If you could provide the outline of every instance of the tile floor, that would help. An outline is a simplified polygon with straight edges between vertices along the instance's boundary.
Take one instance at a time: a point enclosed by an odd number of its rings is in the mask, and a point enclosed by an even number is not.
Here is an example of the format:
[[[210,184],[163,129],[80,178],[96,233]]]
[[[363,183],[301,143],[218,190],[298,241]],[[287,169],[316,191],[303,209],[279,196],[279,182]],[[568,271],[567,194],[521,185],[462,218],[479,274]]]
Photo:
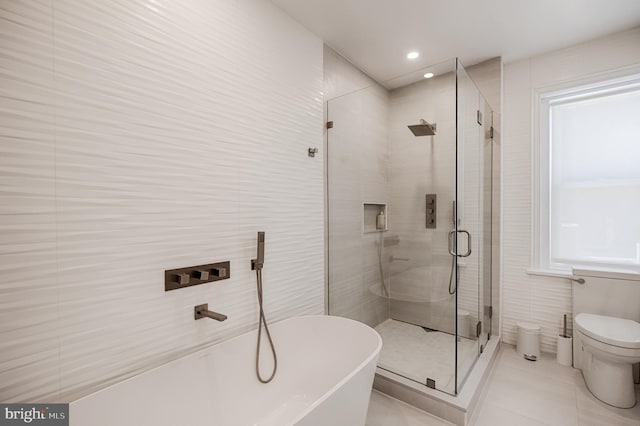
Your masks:
[[[375,390],[372,391],[368,414],[366,422],[366,426],[449,426],[450,424],[444,420],[390,397]]]
[[[580,371],[557,364],[553,356],[543,354],[542,358],[535,362],[529,362],[518,356],[513,346],[503,344],[499,355],[482,392],[478,406],[470,423],[473,426],[640,426],[640,403],[631,409],[625,410],[613,408],[599,401],[589,393],[581,376]],[[450,425],[450,423],[374,391],[372,394],[366,426],[411,426],[415,425],[434,426]],[[636,393],[640,399],[640,386],[636,386]]]
[[[392,319],[388,319],[374,329],[382,336],[383,344],[378,363],[380,367],[422,384],[429,378],[436,380],[436,389],[450,393],[454,393],[455,339],[454,335],[436,331],[427,332],[422,327]],[[467,338],[461,338],[458,345],[460,371],[465,372],[470,369],[478,353],[478,342]]]

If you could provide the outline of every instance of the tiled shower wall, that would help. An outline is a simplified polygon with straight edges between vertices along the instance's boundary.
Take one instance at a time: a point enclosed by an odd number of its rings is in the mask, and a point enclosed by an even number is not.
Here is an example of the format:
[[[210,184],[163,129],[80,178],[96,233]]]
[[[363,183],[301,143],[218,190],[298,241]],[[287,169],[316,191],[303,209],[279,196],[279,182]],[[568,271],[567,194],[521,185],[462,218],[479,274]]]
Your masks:
[[[340,117],[328,131],[329,137],[329,222],[328,231],[333,233],[329,240],[329,304],[331,313],[358,319],[374,326],[386,318],[385,309],[376,296],[376,289],[380,287],[380,262],[386,277],[386,283],[396,292],[403,292],[408,301],[390,302],[392,317],[440,329],[453,330],[454,300],[447,292],[451,258],[447,251],[446,238],[450,227],[451,201],[453,196],[455,152],[450,149],[455,143],[455,81],[452,74],[416,84],[389,92],[388,100],[384,95],[385,90],[326,45],[324,55],[325,98],[329,100],[329,117]],[[502,63],[500,57],[469,67],[469,73],[489,100],[497,115],[501,108]],[[379,261],[376,243],[381,235],[362,234],[362,202],[388,202],[389,231],[381,234],[389,241]],[[498,334],[499,270],[499,168],[500,164],[499,131],[494,142],[494,269],[494,325],[491,333]],[[424,194],[431,191],[440,193],[439,230],[424,230]],[[437,138],[415,138],[406,127],[409,121],[416,122],[426,114],[428,119],[439,122]],[[477,286],[463,285],[461,308],[472,312],[469,323],[475,323],[478,301]],[[418,300],[437,300],[432,309],[413,301]],[[379,124],[384,118],[386,102],[389,130]],[[391,147],[385,157],[386,137]],[[345,134],[345,126],[352,126],[351,134]],[[410,288],[416,279],[421,283],[417,288]],[[385,180],[389,184],[388,195],[384,191]],[[343,173],[339,176],[332,176],[332,170]],[[332,214],[340,218],[339,222],[331,219]]]
[[[323,311],[323,257],[322,42],[268,2],[260,0],[189,2],[32,0],[1,2],[0,20],[0,401],[68,401],[177,357],[207,343],[223,340],[257,326],[255,278],[250,269],[257,231],[266,230],[265,308],[270,321]],[[231,279],[165,293],[163,270],[230,259]],[[230,317],[226,322],[193,321],[193,306],[204,303]],[[307,147],[321,148],[315,158],[307,157]]]
[[[533,322],[541,326],[541,345],[543,351],[556,352],[556,337],[561,327],[563,314],[571,312],[571,281],[565,278],[534,275],[526,273],[531,267],[532,231],[532,125],[533,111],[532,98],[534,90],[586,77],[600,73],[640,63],[640,28],[633,29],[542,55],[507,64],[504,68],[504,112],[503,246],[503,335],[506,342],[515,344],[517,336],[516,322],[521,321]]]
[[[413,296],[415,301],[429,301],[431,305],[394,301],[390,303],[391,317],[445,331],[454,332],[455,300],[448,293],[451,258],[447,249],[448,232],[452,227],[452,202],[455,198],[456,128],[456,81],[453,72],[391,91],[390,148],[390,192],[391,196],[390,231],[400,234],[400,244],[392,248],[393,255],[407,260],[390,264],[392,288]],[[480,199],[489,200],[491,196],[489,180],[493,178],[493,185],[497,185],[493,195],[493,218],[497,224],[484,223],[485,237],[490,242],[493,236],[497,244],[499,233],[499,133],[494,139],[493,177],[488,174],[484,183],[486,191],[482,195],[478,191],[482,184],[477,178],[481,173],[479,160],[484,154],[482,149],[487,143],[480,134],[488,129],[488,117],[483,128],[477,126],[475,112],[480,107],[477,86],[490,102],[497,117],[501,106],[501,58],[495,58],[467,68],[468,73],[473,79],[473,83],[461,75],[458,85],[459,101],[458,109],[462,116],[464,134],[459,135],[466,141],[464,165],[466,178],[460,192],[465,205],[461,210],[464,217],[463,227],[474,235],[475,247],[470,258],[460,259],[458,309],[469,313],[468,329],[460,329],[461,334],[468,337],[473,334],[478,317],[479,294],[478,285],[480,242],[479,234],[479,218],[489,215],[481,212]],[[436,193],[438,197],[437,229],[424,230],[425,193]],[[438,131],[435,137],[414,137],[406,128],[407,124],[419,122],[420,117],[437,124]],[[498,313],[499,273],[493,276],[494,311]],[[493,253],[495,268],[485,268],[485,283],[490,279],[491,269],[499,270],[499,250]],[[421,279],[404,279],[407,273],[421,275]],[[498,334],[497,314],[492,329],[492,334]],[[460,86],[463,80],[467,86]],[[486,161],[493,161],[488,155]]]
[[[330,313],[358,320],[374,327],[388,318],[388,303],[381,282],[381,274],[388,274],[388,256],[382,247],[386,232],[363,232],[363,203],[389,204],[388,183],[388,134],[389,99],[387,91],[368,77],[331,49],[325,46],[325,98],[327,102],[327,118],[333,122],[333,128],[327,130],[327,167],[328,203],[328,276],[329,284],[328,305]]]
[[[451,259],[447,247],[447,237],[452,225],[452,202],[455,197],[456,173],[456,83],[454,71],[427,80],[423,80],[391,91],[390,138],[389,142],[390,160],[390,186],[391,202],[389,218],[391,232],[399,236],[399,244],[391,248],[390,252],[397,260],[390,264],[392,293],[398,296],[390,301],[391,318],[451,333],[455,333],[455,297],[448,294],[448,288]],[[425,229],[425,194],[437,194],[437,229]],[[418,124],[421,118],[437,125],[437,134],[433,136],[415,137],[407,127],[410,124]]]

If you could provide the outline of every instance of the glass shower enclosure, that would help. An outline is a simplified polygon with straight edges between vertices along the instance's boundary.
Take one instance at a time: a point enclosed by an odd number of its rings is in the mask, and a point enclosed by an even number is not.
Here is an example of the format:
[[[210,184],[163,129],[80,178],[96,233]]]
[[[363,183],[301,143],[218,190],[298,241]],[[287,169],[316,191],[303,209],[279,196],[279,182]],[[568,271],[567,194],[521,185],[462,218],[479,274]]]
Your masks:
[[[384,339],[378,367],[423,385],[456,395],[491,335],[491,206],[492,110],[460,62],[455,59],[341,96],[327,101],[328,130],[327,144],[328,266],[328,313],[359,320],[375,328]]]

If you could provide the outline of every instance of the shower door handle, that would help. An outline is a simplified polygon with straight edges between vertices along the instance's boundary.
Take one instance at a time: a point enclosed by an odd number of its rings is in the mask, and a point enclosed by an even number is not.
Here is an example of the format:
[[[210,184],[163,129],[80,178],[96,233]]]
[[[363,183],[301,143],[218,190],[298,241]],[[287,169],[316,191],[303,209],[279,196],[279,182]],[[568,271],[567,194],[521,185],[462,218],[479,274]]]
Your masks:
[[[466,230],[450,230],[448,237],[448,249],[449,253],[453,256],[462,257],[467,257],[471,255],[472,251],[472,238],[470,233]],[[463,233],[467,235],[467,250],[464,254],[460,254],[456,253],[453,249],[453,240],[457,233]]]
[[[461,233],[465,233],[467,236],[467,249],[466,253],[458,255],[460,256],[458,257],[467,257],[471,255],[472,251],[472,238],[470,233],[466,230],[458,230],[457,232]]]
[[[455,230],[451,230],[448,235],[448,250],[451,256],[457,256],[453,249],[453,236],[455,239],[456,230],[454,229]]]

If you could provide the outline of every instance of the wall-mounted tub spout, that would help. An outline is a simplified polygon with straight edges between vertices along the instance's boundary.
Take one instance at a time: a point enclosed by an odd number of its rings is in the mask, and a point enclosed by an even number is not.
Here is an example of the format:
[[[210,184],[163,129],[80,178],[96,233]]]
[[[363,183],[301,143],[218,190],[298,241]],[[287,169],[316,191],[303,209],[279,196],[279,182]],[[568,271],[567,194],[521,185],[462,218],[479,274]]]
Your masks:
[[[211,311],[208,310],[208,304],[204,304],[202,305],[198,305],[194,307],[194,319],[196,320],[201,319],[205,317],[213,319],[220,322],[224,321],[228,318],[226,315]]]

